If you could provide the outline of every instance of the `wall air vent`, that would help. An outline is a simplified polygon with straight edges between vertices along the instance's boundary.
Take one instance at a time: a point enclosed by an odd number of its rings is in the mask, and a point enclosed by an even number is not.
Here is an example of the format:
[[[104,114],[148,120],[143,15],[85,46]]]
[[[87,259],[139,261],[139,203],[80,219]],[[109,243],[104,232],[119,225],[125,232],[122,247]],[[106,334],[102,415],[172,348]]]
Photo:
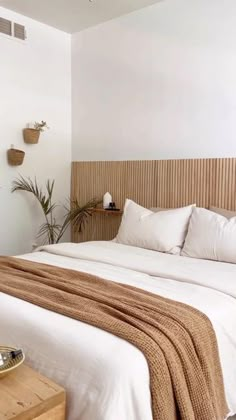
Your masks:
[[[25,26],[22,25],[11,21],[4,18],[0,17],[0,35],[2,32],[2,34],[24,41],[26,38],[26,33]]]
[[[19,39],[24,40],[26,39],[26,33],[25,28],[24,26],[17,23],[14,23],[14,37]]]
[[[0,33],[2,33],[6,35],[12,36],[12,25],[11,21],[8,20],[0,17]]]

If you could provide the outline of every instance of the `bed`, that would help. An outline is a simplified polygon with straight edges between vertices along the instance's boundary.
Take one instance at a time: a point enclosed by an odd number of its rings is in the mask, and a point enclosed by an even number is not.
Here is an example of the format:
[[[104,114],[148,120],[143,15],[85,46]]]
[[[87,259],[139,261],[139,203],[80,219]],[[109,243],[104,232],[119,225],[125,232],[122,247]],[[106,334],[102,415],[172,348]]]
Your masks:
[[[28,363],[33,367],[62,385],[67,390],[68,411],[67,420],[115,420],[119,419],[140,420],[152,420],[151,400],[149,384],[149,370],[145,357],[137,348],[125,341],[102,330],[44,309],[8,295],[0,293],[1,341],[10,345],[22,347],[26,353]],[[90,242],[78,244],[67,243],[42,247],[40,251],[30,254],[19,256],[24,259],[76,270],[97,275],[105,279],[138,287],[156,294],[188,304],[205,313],[212,323],[217,337],[227,400],[231,416],[236,412],[236,265],[161,253],[108,241],[110,242]]]

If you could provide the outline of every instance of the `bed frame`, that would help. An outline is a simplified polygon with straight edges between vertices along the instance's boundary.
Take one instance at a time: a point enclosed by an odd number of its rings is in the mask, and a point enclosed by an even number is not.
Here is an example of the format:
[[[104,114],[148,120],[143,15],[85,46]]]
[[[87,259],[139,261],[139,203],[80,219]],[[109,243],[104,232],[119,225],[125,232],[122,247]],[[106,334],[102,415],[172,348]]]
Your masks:
[[[71,196],[72,200],[76,198],[82,204],[95,197],[101,198],[107,190],[111,193],[117,207],[123,208],[125,197],[132,199],[145,207],[156,207],[173,208],[195,203],[199,206],[207,208],[211,205],[231,210],[236,210],[236,158],[224,158],[220,159],[198,159],[142,161],[112,161],[90,162],[72,162]],[[77,233],[72,228],[72,241],[77,242],[91,240],[110,240],[116,235],[121,218],[120,214],[112,214],[108,216],[102,213],[94,213],[82,234]]]

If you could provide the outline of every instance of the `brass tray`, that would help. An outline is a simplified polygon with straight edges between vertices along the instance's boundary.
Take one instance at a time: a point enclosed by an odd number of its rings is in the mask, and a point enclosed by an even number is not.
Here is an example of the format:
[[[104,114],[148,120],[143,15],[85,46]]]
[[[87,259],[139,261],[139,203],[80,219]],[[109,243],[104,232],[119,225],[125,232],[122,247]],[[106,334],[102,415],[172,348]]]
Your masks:
[[[23,352],[22,354],[16,357],[14,358],[16,359],[12,359],[3,367],[0,366],[0,379],[1,379],[18,367],[24,362],[25,358],[25,356]],[[5,346],[0,346],[0,352],[5,352],[18,350],[16,348]]]

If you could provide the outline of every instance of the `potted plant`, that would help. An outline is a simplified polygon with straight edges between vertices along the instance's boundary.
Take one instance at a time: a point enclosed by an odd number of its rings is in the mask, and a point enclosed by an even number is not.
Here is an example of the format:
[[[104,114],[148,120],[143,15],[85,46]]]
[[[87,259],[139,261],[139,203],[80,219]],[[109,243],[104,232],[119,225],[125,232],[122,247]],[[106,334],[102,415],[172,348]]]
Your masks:
[[[40,133],[44,131],[46,128],[49,129],[46,122],[44,121],[40,121],[42,122],[35,122],[33,128],[25,128],[23,131],[23,135],[25,143],[30,144],[37,144],[40,136]]]
[[[40,227],[37,237],[42,239],[43,244],[54,244],[59,242],[70,224],[72,224],[78,232],[82,232],[82,230],[88,220],[92,215],[93,209],[102,202],[102,200],[92,199],[81,207],[76,199],[74,202],[69,201],[69,206],[63,206],[65,211],[62,223],[57,223],[54,213],[54,210],[59,206],[53,202],[53,193],[55,181],[46,180],[46,192],[43,192],[42,188],[38,186],[36,178],[32,181],[31,179],[21,176],[13,181],[12,192],[19,191],[24,191],[33,195],[39,203],[45,218],[45,222]]]

